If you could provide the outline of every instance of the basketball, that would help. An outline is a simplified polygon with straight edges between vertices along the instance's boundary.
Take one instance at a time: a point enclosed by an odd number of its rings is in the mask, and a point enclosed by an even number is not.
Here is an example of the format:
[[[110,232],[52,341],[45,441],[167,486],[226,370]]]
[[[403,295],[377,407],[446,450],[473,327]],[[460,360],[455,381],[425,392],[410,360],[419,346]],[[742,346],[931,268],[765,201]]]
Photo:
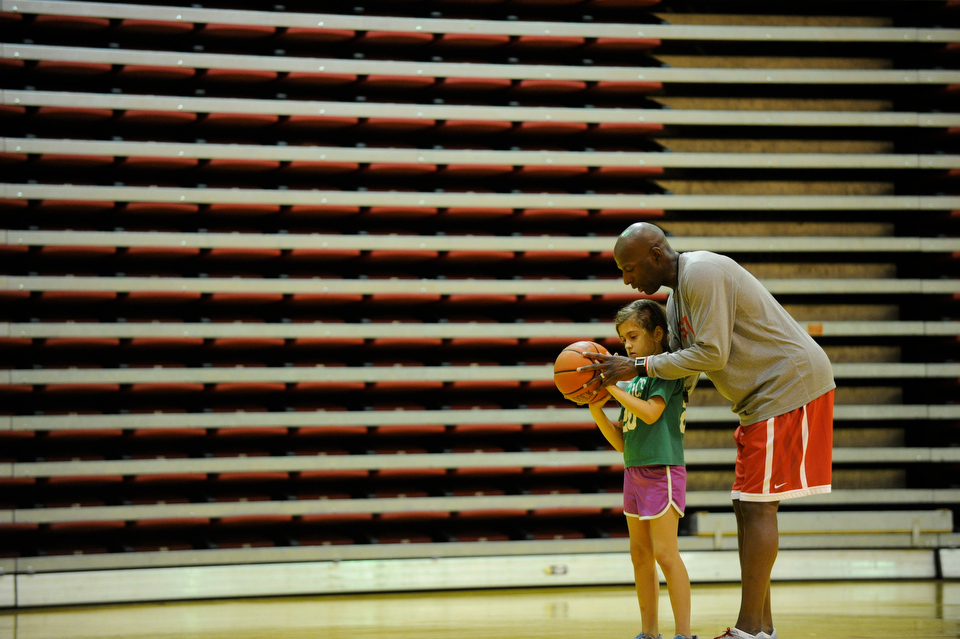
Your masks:
[[[589,371],[579,372],[575,369],[582,366],[595,363],[580,353],[587,351],[605,354],[609,354],[608,350],[600,344],[590,341],[579,341],[568,345],[561,352],[555,360],[554,373],[555,384],[564,397],[580,405],[592,403],[608,396],[609,392],[604,388],[593,396],[593,392],[600,388],[601,384],[598,371]]]

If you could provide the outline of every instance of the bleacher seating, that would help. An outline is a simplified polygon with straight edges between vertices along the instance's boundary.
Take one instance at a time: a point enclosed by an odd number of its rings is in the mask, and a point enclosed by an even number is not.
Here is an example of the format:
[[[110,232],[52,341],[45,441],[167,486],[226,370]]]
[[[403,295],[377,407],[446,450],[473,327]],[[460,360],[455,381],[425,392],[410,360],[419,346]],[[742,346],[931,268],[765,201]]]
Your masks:
[[[956,95],[956,16],[943,1],[867,3],[839,0],[828,14],[750,0],[729,8],[702,1],[518,0],[439,2],[427,17],[417,2],[367,0],[365,12],[339,2],[271,7],[240,0],[203,7],[147,3],[18,1],[0,6],[0,209],[6,222],[0,236],[0,486],[0,568],[4,575],[299,561],[619,552],[627,550],[620,498],[622,457],[608,447],[584,410],[562,400],[549,368],[563,344],[587,338],[618,349],[611,318],[635,294],[623,285],[611,254],[616,237],[633,220],[662,224],[677,250],[711,250],[732,256],[757,275],[830,355],[837,376],[834,491],[782,507],[782,548],[956,547],[960,452],[960,251]],[[688,516],[680,523],[682,551],[731,550],[732,412],[705,378],[694,393],[687,420]]]

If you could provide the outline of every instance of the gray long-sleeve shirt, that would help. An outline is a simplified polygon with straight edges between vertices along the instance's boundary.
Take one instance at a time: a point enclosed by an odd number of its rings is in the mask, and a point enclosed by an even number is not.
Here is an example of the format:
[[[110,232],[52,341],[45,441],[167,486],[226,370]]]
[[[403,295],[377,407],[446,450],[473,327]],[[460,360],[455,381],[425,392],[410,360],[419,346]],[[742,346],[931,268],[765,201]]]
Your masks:
[[[733,402],[733,409],[744,425],[756,423],[801,407],[835,387],[831,364],[823,350],[774,298],[755,277],[730,258],[706,251],[696,251],[679,254],[678,285],[667,301],[667,311],[673,351],[648,358],[647,369],[652,377],[675,379],[704,373],[723,396]]]

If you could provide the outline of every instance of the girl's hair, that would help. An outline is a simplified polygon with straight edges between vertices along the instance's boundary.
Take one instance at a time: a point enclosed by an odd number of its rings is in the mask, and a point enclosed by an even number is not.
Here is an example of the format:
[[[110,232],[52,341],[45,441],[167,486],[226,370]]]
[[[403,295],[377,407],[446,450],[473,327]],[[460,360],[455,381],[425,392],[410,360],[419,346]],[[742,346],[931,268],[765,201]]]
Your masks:
[[[659,326],[663,331],[663,337],[661,341],[661,347],[664,352],[669,352],[669,332],[665,310],[661,305],[651,299],[638,299],[620,309],[616,314],[615,325],[618,331],[621,324],[631,319],[635,320],[642,328],[651,333]]]

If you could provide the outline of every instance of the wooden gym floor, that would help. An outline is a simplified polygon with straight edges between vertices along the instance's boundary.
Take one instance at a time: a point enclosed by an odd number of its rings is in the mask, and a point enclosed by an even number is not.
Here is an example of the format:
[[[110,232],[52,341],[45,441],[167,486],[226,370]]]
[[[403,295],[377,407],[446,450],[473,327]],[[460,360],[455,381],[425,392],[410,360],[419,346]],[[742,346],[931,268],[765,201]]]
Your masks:
[[[538,639],[632,639],[639,631],[639,613],[632,587],[608,587],[387,594],[190,602],[0,611],[0,639],[78,639],[95,638],[132,639],[416,639]],[[781,639],[943,638],[960,636],[960,581],[886,582],[859,582],[776,583],[773,590],[775,622]],[[711,639],[734,622],[739,600],[738,585],[693,585],[693,630],[703,639]],[[666,590],[661,589],[661,633],[672,637],[673,625]]]

